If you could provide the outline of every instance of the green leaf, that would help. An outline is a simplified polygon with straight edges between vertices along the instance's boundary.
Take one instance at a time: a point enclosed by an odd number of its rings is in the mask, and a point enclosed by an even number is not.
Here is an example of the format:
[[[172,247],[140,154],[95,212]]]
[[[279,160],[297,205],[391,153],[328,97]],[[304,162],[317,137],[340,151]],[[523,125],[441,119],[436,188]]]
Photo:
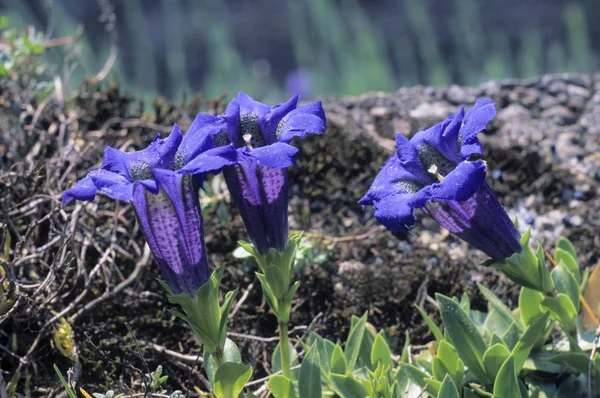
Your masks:
[[[64,378],[64,377],[60,371],[56,364],[53,364],[54,369],[58,376],[69,397],[70,398],[77,398],[77,394]]]
[[[235,343],[230,339],[227,338],[224,345],[223,352],[224,361],[229,362],[241,363],[241,357],[239,349]],[[204,368],[210,382],[214,384],[216,371],[215,365],[215,361],[213,355],[205,351],[203,356],[204,362]]]
[[[576,331],[576,325],[575,321],[577,316],[577,312],[570,298],[566,294],[560,293],[555,297],[545,297],[542,302],[542,305],[549,309],[552,317],[560,322],[562,327],[564,328],[567,333]]]
[[[560,248],[556,248],[555,253],[555,261],[560,264],[562,262],[566,267],[576,281],[579,286],[581,279],[580,268],[576,258],[572,254],[565,250]]]
[[[440,294],[436,294],[436,300],[438,303],[446,332],[453,346],[464,363],[479,380],[484,384],[488,384],[492,381],[487,375],[483,366],[483,355],[486,349],[485,342],[467,315],[462,309],[458,303],[451,299]]]
[[[415,306],[416,308],[419,312],[425,321],[432,333],[434,337],[438,343],[445,339],[444,338],[442,333],[438,326],[433,321],[425,311],[420,307],[416,305]]]
[[[505,320],[509,325],[513,322],[515,322],[516,326],[520,328],[520,330],[525,330],[519,319],[515,317],[509,307],[504,304],[493,292],[486,287],[479,283],[477,285],[482,294],[487,300],[489,305],[496,310],[501,317],[505,319]]]
[[[279,309],[278,306],[278,302],[272,290],[269,285],[269,284],[265,275],[257,272],[256,275],[260,281],[264,296],[271,310],[277,315]]]
[[[440,390],[437,396],[439,398],[460,398],[460,396],[456,386],[452,378],[448,374],[444,379],[441,386]]]
[[[313,338],[317,346],[319,353],[320,366],[324,375],[328,377],[330,366],[330,362],[335,348],[335,344],[329,340],[323,338],[317,334],[313,332],[309,335]]]
[[[272,355],[271,364],[273,372],[277,372],[281,370],[281,348],[279,342],[275,348]],[[288,342],[289,351],[290,355],[290,366],[293,367],[298,364],[298,355],[297,351],[292,343]],[[293,373],[296,371],[292,371]]]
[[[556,290],[560,293],[562,293],[568,296],[573,304],[576,312],[579,312],[580,298],[579,300],[580,292],[578,283],[575,279],[572,274],[565,265],[562,261],[551,273],[551,276],[554,282]]]
[[[554,363],[566,366],[578,372],[587,374],[590,363],[589,359],[590,355],[586,353],[582,352],[563,352],[565,353],[560,353],[550,358],[549,360]],[[600,368],[594,363],[593,368],[595,372],[600,372]]]
[[[403,362],[408,363],[409,359],[409,349],[411,341],[409,333],[407,329],[405,332],[405,340],[401,355],[400,362]]]
[[[282,375],[278,375],[270,377],[266,385],[275,398],[295,398],[295,392],[293,387],[293,383],[289,379]]]
[[[502,366],[510,355],[510,353],[506,346],[501,344],[495,344],[487,349],[484,355],[483,360],[484,365],[486,372],[491,378],[495,378],[499,371]]]
[[[343,398],[364,398],[368,395],[367,392],[361,383],[351,374],[347,375],[336,374],[332,374],[331,378],[335,391]]]
[[[375,329],[372,325],[367,322],[360,349],[357,367],[365,366],[370,370],[375,370],[376,364],[371,363],[371,354],[373,347],[375,337],[377,334]]]
[[[216,371],[214,384],[213,386],[215,395],[219,398],[237,398],[243,389],[245,384],[250,378],[252,374],[252,368],[249,366],[244,364],[232,362],[223,362]]]
[[[300,397],[313,398],[322,398],[321,374],[319,354],[316,344],[313,344],[305,356],[303,360],[300,368],[298,380],[299,394]]]
[[[434,359],[438,359],[442,363],[445,370],[449,373],[456,385],[462,385],[464,372],[464,366],[463,362],[459,357],[455,349],[451,344],[444,340],[439,345],[437,355]],[[436,379],[443,380],[445,376],[438,378],[436,374]],[[435,362],[433,363],[434,371],[435,376]]]
[[[285,277],[279,268],[275,265],[267,265],[265,272],[266,279],[273,293],[276,298],[282,298],[288,289],[288,285],[289,281],[285,280]]]
[[[402,366],[399,366],[397,370],[395,375],[395,379],[397,384],[397,390],[402,398],[403,397],[404,397],[410,381],[409,372],[407,368]]]
[[[442,382],[437,380],[433,378],[428,377],[423,380],[428,384],[428,388],[434,393],[431,395],[437,396],[441,388]]]
[[[530,288],[522,287],[519,296],[519,309],[523,322],[525,326],[529,326],[535,319],[547,312],[542,309],[541,304],[544,298],[543,294]]]
[[[534,320],[526,330],[512,350],[512,354],[515,359],[515,371],[519,374],[533,347],[539,339],[539,336],[544,336],[550,314],[547,311],[546,313]]]
[[[380,332],[375,338],[372,349],[371,354],[371,361],[375,366],[379,362],[383,365],[391,369],[393,364],[391,351],[385,339],[382,334],[384,332]]]
[[[567,252],[575,259],[577,259],[577,255],[576,250],[572,243],[567,238],[563,237],[559,237],[556,243],[556,245],[557,249],[561,249]]]
[[[437,391],[425,380],[429,378],[429,375],[413,365],[404,362],[400,364],[400,369],[398,373],[404,372],[413,383],[417,385],[420,389],[424,389],[433,396],[437,396]]]
[[[521,393],[515,369],[513,355],[508,358],[501,367],[497,375],[494,383],[493,394],[493,398],[516,398],[521,397]]]
[[[346,368],[351,372],[354,368],[360,352],[360,348],[363,337],[365,330],[366,321],[367,317],[366,311],[365,314],[356,321],[356,322],[351,328],[346,344],[344,353],[346,361]]]
[[[336,344],[331,356],[330,365],[330,369],[331,373],[340,374],[346,374],[347,368],[345,357],[342,349],[340,345]]]
[[[519,340],[521,336],[521,333],[517,327],[515,323],[513,323],[503,335],[502,337],[507,347],[511,350],[513,349]]]

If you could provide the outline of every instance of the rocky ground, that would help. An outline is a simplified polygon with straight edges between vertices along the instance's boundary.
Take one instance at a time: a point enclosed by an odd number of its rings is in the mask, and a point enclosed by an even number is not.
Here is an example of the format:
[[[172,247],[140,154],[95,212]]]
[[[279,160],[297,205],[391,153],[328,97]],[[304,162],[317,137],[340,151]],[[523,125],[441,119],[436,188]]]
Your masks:
[[[308,327],[332,339],[345,338],[350,315],[369,311],[369,321],[403,343],[407,329],[415,345],[431,338],[413,306],[416,302],[435,314],[429,298],[436,292],[470,295],[475,306],[482,306],[475,284],[482,281],[514,305],[516,288],[496,272],[476,265],[486,259],[421,215],[410,237],[396,237],[377,225],[369,208],[363,210],[356,202],[365,193],[380,167],[394,149],[394,132],[413,133],[445,118],[448,113],[485,95],[497,102],[498,116],[483,135],[490,183],[512,216],[517,217],[522,228],[531,225],[533,241],[549,248],[558,235],[568,236],[579,250],[581,263],[591,267],[600,258],[600,196],[600,75],[553,75],[532,79],[489,82],[475,88],[452,86],[444,90],[425,87],[403,88],[393,93],[369,93],[357,97],[323,99],[330,127],[325,135],[298,142],[302,155],[291,173],[290,223],[293,230],[304,230],[307,244],[298,276],[302,281],[291,322],[300,338]],[[75,364],[77,380],[92,392],[110,388],[141,391],[140,375],[160,364],[169,376],[169,389],[204,388],[203,376],[194,365],[198,351],[188,327],[168,313],[165,295],[155,280],[159,273],[145,249],[131,206],[99,198],[92,204],[79,204],[62,209],[59,203],[61,193],[100,161],[104,144],[130,150],[147,144],[155,135],[177,121],[185,125],[201,103],[191,101],[179,107],[156,103],[153,115],[143,115],[138,105],[114,87],[89,83],[67,99],[57,96],[45,101],[25,101],[14,93],[4,93],[0,123],[0,214],[12,238],[9,277],[18,284],[9,292],[16,302],[7,316],[0,316],[0,367],[7,382],[18,372],[21,380],[16,390],[35,396],[50,396],[59,391],[52,363],[64,370]],[[240,287],[242,301],[229,325],[247,360],[254,365],[256,379],[269,373],[269,361],[265,354],[273,348],[277,325],[260,294],[252,263],[232,256],[237,240],[245,238],[243,226],[219,179],[212,180],[204,200],[207,245],[212,265],[226,264],[225,288]],[[79,358],[73,361],[61,355],[51,340],[60,316],[71,322]],[[217,100],[203,105],[203,111],[218,111],[224,104]]]

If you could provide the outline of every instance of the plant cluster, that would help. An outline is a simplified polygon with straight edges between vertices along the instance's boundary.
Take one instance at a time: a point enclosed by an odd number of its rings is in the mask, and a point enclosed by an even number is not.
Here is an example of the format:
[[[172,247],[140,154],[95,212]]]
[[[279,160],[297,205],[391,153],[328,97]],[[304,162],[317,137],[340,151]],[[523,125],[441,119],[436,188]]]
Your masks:
[[[491,258],[482,265],[496,268],[521,287],[518,308],[512,310],[482,284],[478,287],[488,303],[488,312],[472,310],[468,296],[457,298],[435,295],[442,323],[439,327],[423,309],[418,308],[436,340],[420,349],[411,346],[408,335],[402,353],[393,354],[388,336],[367,323],[367,314],[352,317],[346,344],[335,343],[310,331],[297,348],[288,341],[292,301],[300,283],[293,275],[302,234],[288,236],[288,167],[293,166],[299,151],[290,144],[294,138],[326,132],[325,114],[319,102],[298,106],[298,95],[283,104],[267,106],[239,92],[222,115],[199,114],[184,135],[176,124],[166,139],[156,138],[146,149],[126,153],[107,146],[101,168],[92,171],[63,195],[63,206],[74,199],[92,201],[98,193],[133,204],[137,220],[164,278],[161,282],[175,308],[170,311],[187,323],[204,349],[203,365],[216,398],[254,397],[270,393],[276,398],[333,396],[348,397],[550,397],[596,396],[600,395],[600,354],[596,353],[600,332],[597,300],[590,299],[598,288],[598,267],[592,275],[581,270],[574,247],[566,238],[559,239],[553,254],[530,247],[528,230],[521,235],[486,182],[487,169],[478,135],[496,114],[494,102],[481,98],[467,113],[464,107],[447,119],[408,139],[397,133],[395,154],[387,161],[360,203],[373,207],[378,221],[394,233],[406,233],[415,222],[414,209],[420,209],[445,228]],[[273,374],[257,387],[251,380],[253,369],[244,362],[234,341],[227,336],[227,324],[238,290],[220,294],[223,266],[210,273],[206,252],[199,193],[209,173],[222,173],[232,199],[239,210],[250,240],[239,245],[255,259],[264,298],[277,320],[280,340],[271,357]],[[166,380],[160,369],[147,377],[154,395],[166,396],[159,386]],[[75,394],[73,386],[60,375],[70,394]]]

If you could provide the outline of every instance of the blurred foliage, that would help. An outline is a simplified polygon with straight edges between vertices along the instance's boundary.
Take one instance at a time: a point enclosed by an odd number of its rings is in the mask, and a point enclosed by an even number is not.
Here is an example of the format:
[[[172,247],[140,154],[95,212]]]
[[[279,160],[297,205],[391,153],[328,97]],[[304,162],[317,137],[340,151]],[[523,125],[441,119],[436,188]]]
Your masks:
[[[160,0],[99,1],[73,7],[72,0],[6,0],[6,10],[16,24],[33,23],[37,26],[51,25],[55,36],[72,36],[78,24],[85,24],[85,32],[78,42],[80,49],[76,54],[81,67],[73,71],[73,80],[102,69],[113,44],[119,48],[119,55],[113,73],[120,77],[124,86],[148,97],[157,93],[173,98],[188,92],[200,91],[209,96],[242,90],[269,100],[280,100],[289,91],[303,91],[306,96],[331,94],[350,95],[375,90],[391,91],[402,85],[422,84],[440,86],[453,83],[473,85],[485,80],[509,77],[528,77],[550,72],[589,72],[598,66],[598,61],[592,50],[597,31],[589,18],[600,8],[599,0],[554,2],[551,8],[539,2],[530,2],[497,15],[498,2],[478,2],[474,0],[407,0],[374,4],[356,0],[339,2],[332,0],[289,0],[275,4],[260,0],[253,7],[230,0],[214,0],[199,2]],[[49,54],[57,61],[61,53],[59,49]],[[303,84],[298,85],[293,77],[302,74]],[[33,42],[30,49],[43,50]],[[265,8],[273,14],[265,17]]]
[[[0,17],[0,85],[3,92],[9,90],[18,91],[21,97],[26,100],[31,98],[40,99],[46,97],[53,88],[48,76],[51,68],[42,56],[46,50],[43,40],[43,35],[31,27],[26,30],[10,29],[8,17]]]

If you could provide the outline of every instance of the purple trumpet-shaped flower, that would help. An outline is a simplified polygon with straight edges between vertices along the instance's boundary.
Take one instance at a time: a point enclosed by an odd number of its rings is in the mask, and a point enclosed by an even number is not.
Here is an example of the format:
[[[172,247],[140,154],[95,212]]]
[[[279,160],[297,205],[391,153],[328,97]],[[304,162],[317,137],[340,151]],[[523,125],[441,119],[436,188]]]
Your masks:
[[[219,171],[222,167],[236,163],[236,152],[233,146],[214,147],[214,136],[221,130],[221,126],[205,126],[196,119],[184,137],[178,125],[174,126],[170,135],[163,140],[158,137],[145,149],[133,152],[123,152],[106,146],[102,168],[90,172],[71,189],[65,191],[62,200],[63,206],[74,199],[92,201],[98,192],[118,200],[131,201],[140,226],[167,283],[175,294],[184,293],[194,296],[199,287],[207,281],[210,275],[204,244],[201,212],[199,204],[198,191],[205,173]]]
[[[454,115],[426,130],[418,132],[409,142],[401,133],[396,136],[396,153],[384,165],[367,193],[358,203],[365,205],[373,205],[377,220],[393,232],[406,233],[415,222],[414,209],[421,208],[443,227],[496,260],[501,260],[521,251],[520,235],[486,181],[486,163],[478,158],[484,149],[476,136],[496,114],[493,101],[481,98],[465,115],[464,106]]]
[[[320,102],[314,102],[298,107],[298,96],[293,97],[285,103],[273,106],[263,105],[241,92],[229,104],[224,115],[216,116],[205,115],[205,123],[211,125],[226,124],[227,128],[220,132],[214,141],[216,145],[234,145],[237,149],[239,163],[233,166],[224,167],[223,172],[230,193],[239,210],[251,240],[259,252],[265,255],[271,247],[280,252],[284,250],[288,239],[288,180],[287,167],[295,165],[294,158],[299,150],[289,144],[294,137],[304,138],[309,134],[322,134],[326,127],[325,115]]]

